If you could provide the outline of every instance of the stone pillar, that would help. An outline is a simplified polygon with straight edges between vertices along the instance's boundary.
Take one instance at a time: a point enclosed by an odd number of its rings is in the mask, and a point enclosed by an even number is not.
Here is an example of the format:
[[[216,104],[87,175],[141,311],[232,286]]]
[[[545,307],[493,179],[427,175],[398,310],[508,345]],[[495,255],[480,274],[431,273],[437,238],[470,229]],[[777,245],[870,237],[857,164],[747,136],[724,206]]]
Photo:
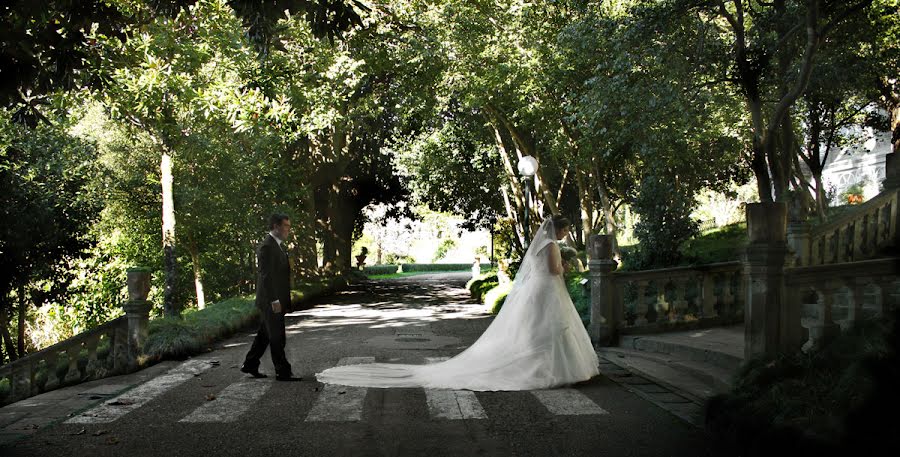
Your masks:
[[[784,203],[749,203],[745,212],[748,225],[748,244],[745,251],[744,270],[747,285],[745,311],[745,359],[774,356],[779,353],[796,350],[802,343],[802,329],[800,323],[800,310],[798,306],[793,306],[785,301],[784,266],[788,252],[786,240],[787,207]]]
[[[127,271],[127,280],[129,299],[123,305],[127,322],[127,331],[128,365],[134,365],[138,356],[142,354],[144,342],[148,335],[149,313],[153,305],[147,299],[150,287],[150,271],[142,268],[134,268]]]
[[[621,304],[615,300],[613,272],[618,266],[616,261],[612,259],[612,235],[590,235],[589,240],[589,249],[590,253],[589,272],[591,283],[591,308],[590,333],[592,341],[598,345],[608,346],[618,344],[618,327],[623,317],[623,312]]]
[[[900,187],[900,158],[897,157],[897,153],[888,153],[885,157],[885,178],[882,182],[883,186],[883,190],[886,190]]]

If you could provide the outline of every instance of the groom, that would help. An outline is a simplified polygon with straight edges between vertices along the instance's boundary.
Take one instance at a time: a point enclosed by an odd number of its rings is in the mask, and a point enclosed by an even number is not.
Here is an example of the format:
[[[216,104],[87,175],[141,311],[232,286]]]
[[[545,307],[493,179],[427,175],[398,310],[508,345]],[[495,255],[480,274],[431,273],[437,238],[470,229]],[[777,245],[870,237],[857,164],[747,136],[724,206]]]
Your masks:
[[[276,381],[298,381],[302,379],[293,376],[290,365],[285,355],[285,346],[286,342],[284,312],[291,308],[290,287],[290,268],[287,251],[283,244],[290,232],[291,224],[287,215],[276,213],[269,217],[269,233],[258,246],[257,253],[258,272],[256,290],[256,305],[260,311],[260,327],[251,347],[240,370],[257,378],[268,377],[259,371],[260,360],[268,345],[276,373]]]

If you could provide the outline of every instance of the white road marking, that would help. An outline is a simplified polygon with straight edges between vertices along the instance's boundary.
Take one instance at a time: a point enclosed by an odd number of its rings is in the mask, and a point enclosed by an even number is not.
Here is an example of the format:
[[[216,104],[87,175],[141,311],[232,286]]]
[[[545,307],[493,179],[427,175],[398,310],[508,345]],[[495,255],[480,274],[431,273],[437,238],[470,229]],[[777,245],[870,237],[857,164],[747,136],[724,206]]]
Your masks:
[[[536,390],[531,393],[552,413],[558,415],[597,415],[608,414],[608,412],[600,407],[584,394],[575,389],[567,388],[562,389]]]
[[[66,421],[66,423],[107,423],[115,421],[126,414],[139,408],[153,399],[192,378],[204,372],[213,366],[208,359],[194,359],[185,362],[162,375],[152,379],[124,393],[74,417]]]
[[[306,422],[336,422],[357,421],[361,420],[364,401],[368,388],[326,384],[306,418]],[[345,357],[338,362],[337,366],[374,363],[375,357]]]
[[[180,422],[206,423],[211,422],[234,422],[268,391],[273,383],[258,379],[248,379],[230,385],[218,393],[215,397],[195,410],[189,415],[180,420]]]
[[[449,390],[425,389],[427,405],[432,418],[457,420],[466,419],[484,419],[487,417],[474,392],[462,390]],[[426,357],[426,363],[437,363],[448,359],[448,357]]]

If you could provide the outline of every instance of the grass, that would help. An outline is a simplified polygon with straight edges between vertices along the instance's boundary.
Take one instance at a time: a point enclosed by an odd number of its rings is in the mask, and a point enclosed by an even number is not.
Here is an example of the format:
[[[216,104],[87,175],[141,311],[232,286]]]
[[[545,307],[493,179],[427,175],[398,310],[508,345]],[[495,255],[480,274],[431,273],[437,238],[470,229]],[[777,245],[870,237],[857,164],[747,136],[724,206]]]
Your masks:
[[[870,455],[858,446],[876,446],[891,442],[899,445],[900,437],[890,431],[892,420],[883,417],[892,417],[900,403],[897,387],[900,383],[900,365],[897,360],[900,343],[896,322],[900,314],[891,319],[863,323],[844,333],[818,352],[783,355],[773,360],[755,360],[746,364],[736,378],[732,392],[711,398],[707,412],[707,425],[723,453],[733,455],[760,456],[776,454],[797,455],[836,455],[853,450],[851,454]]]
[[[173,318],[153,319],[149,325],[149,335],[144,346],[144,353],[150,361],[169,359],[181,359],[201,352],[215,341],[228,336],[256,321],[259,313],[252,296],[244,296],[231,298],[208,306],[202,310],[189,310],[183,314],[182,319]],[[317,281],[306,283],[292,291],[292,302],[296,305],[320,295],[338,285],[341,279]]]
[[[671,265],[671,267],[698,265],[735,261],[739,260],[747,240],[747,227],[745,222],[740,222],[711,230],[683,243],[680,248],[682,259],[677,265]],[[638,254],[639,245],[626,245],[620,247],[622,258],[620,271],[634,271],[636,268],[633,260]]]

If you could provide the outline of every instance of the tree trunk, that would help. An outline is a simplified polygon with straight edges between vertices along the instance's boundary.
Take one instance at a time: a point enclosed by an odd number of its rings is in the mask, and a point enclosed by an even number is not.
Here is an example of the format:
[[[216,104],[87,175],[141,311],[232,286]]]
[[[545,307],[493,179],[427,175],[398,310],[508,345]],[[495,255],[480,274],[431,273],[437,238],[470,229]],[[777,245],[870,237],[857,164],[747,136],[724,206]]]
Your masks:
[[[180,313],[175,301],[176,274],[175,235],[175,221],[173,191],[172,162],[168,152],[164,151],[161,160],[162,208],[162,237],[164,256],[164,272],[165,276],[163,304],[165,317],[179,317]]]
[[[7,305],[3,304],[0,304],[0,337],[2,339],[7,350],[10,362],[18,359],[16,349],[10,334],[9,331],[9,322],[7,310]]]
[[[192,262],[196,297],[198,309],[205,309],[205,297],[202,280],[202,270],[201,268],[199,250],[196,241],[189,235],[188,249]]]
[[[484,108],[489,113],[488,120],[493,130],[494,134],[495,143],[503,164],[504,170],[513,193],[513,200],[515,204],[515,213],[517,217],[513,218],[517,226],[522,224],[521,218],[517,215],[524,214],[525,202],[525,198],[515,166],[513,164],[511,156],[497,124],[499,123],[494,110],[490,108]]]
[[[294,231],[297,241],[297,259],[295,271],[301,277],[307,277],[314,276],[318,267],[318,257],[316,249],[316,216],[315,203],[310,191],[308,197],[303,200],[302,205],[304,211],[300,214],[302,218],[299,222],[300,230]]]
[[[25,286],[20,284],[18,292],[19,297],[18,318],[18,333],[17,337],[18,349],[18,354],[21,359],[26,353],[26,346],[25,342],[26,336],[26,330],[25,326],[27,309],[25,295]]]
[[[592,216],[594,212],[592,194],[592,188],[587,183],[588,181],[587,172],[578,166],[575,174],[576,184],[579,197],[581,220],[581,226],[583,234],[583,244],[587,244],[593,228],[592,221]]]

